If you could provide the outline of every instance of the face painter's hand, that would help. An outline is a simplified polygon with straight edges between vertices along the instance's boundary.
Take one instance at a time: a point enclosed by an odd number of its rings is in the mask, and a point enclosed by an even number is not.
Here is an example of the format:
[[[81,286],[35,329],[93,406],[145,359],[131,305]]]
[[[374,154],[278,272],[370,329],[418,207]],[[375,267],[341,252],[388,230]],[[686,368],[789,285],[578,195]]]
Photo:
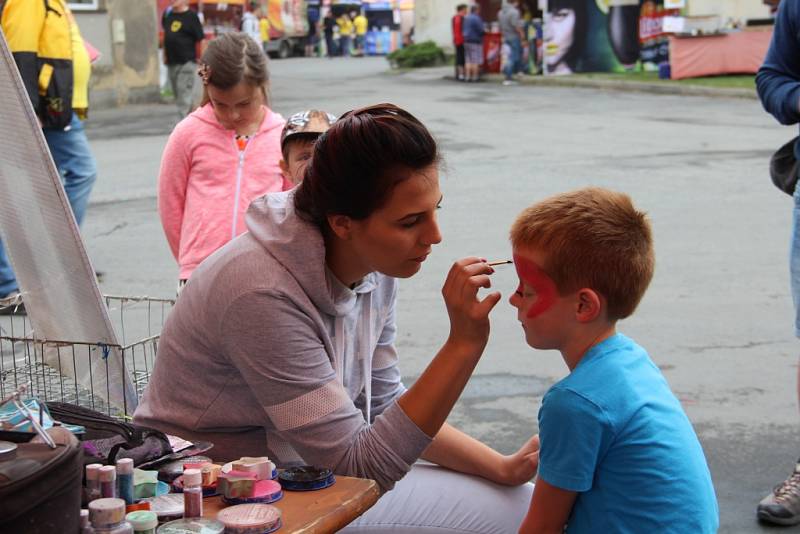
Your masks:
[[[498,478],[495,482],[508,485],[518,485],[530,481],[536,474],[538,469],[540,444],[538,434],[531,438],[515,453],[503,457],[501,468],[498,471]]]
[[[490,327],[489,314],[501,297],[499,292],[493,292],[485,296],[481,301],[478,297],[479,288],[491,288],[490,276],[495,270],[483,260],[476,257],[469,257],[460,260],[453,264],[443,287],[442,292],[450,320],[450,342],[465,346],[472,350],[482,351],[488,340]]]

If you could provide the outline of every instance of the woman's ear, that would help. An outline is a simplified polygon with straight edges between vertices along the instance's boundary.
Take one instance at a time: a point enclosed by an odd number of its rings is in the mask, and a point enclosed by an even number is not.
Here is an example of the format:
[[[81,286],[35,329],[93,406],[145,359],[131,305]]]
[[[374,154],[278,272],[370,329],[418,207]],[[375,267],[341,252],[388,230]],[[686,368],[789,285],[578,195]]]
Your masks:
[[[579,322],[584,323],[592,322],[600,316],[603,310],[604,303],[602,297],[595,291],[589,288],[583,288],[578,291],[577,298],[577,303],[576,318]]]
[[[349,240],[351,235],[352,221],[350,217],[343,215],[332,214],[327,216],[327,222],[333,233],[339,238],[343,240]]]

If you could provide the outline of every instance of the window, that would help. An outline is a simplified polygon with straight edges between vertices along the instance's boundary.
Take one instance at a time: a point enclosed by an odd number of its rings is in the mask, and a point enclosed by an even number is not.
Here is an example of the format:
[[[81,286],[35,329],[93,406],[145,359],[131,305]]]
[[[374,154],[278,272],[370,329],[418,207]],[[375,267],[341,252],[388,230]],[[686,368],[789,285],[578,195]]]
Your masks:
[[[101,9],[101,0],[68,0],[68,5],[71,10],[76,11],[93,11]]]

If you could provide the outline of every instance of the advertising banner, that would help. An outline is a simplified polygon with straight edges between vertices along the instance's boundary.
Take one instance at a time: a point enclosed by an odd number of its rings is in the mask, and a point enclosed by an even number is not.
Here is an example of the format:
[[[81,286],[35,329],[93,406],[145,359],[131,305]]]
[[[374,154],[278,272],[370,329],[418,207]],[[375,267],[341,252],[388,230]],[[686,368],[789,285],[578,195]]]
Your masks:
[[[664,28],[664,17],[675,17],[680,15],[680,9],[676,8],[670,9],[665,8],[665,4],[670,0],[645,0],[640,7],[639,26],[640,58],[643,64],[658,65],[669,61],[669,49],[668,36]]]
[[[638,6],[634,6],[637,16],[631,20],[629,10],[617,10],[611,13],[614,24],[610,24],[609,16],[611,9],[607,0],[548,0],[544,18],[544,51],[546,73],[557,75],[584,72],[607,72],[621,70],[626,63],[635,62],[638,58]]]
[[[547,0],[544,16],[544,50],[547,74],[564,74],[586,72],[610,72],[634,69],[640,62],[658,64],[668,60],[667,37],[663,28],[663,17],[679,15],[680,9],[665,9],[664,4],[675,5],[675,0]]]

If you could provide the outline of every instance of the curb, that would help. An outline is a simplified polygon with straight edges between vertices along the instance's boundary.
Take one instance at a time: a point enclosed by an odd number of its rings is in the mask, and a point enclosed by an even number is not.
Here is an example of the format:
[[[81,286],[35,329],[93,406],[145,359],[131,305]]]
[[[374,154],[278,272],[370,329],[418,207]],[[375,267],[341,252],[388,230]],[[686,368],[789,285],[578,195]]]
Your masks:
[[[612,91],[634,92],[667,95],[737,98],[758,99],[756,89],[711,87],[698,85],[680,85],[667,82],[663,83],[653,83],[624,80],[594,79],[581,78],[576,76],[553,76],[547,77],[539,75],[537,76],[528,76],[518,81],[520,85],[533,85],[551,87],[591,88]],[[482,78],[487,81],[501,83],[504,78],[499,74],[487,74]],[[445,79],[455,81],[453,75],[447,75]]]

